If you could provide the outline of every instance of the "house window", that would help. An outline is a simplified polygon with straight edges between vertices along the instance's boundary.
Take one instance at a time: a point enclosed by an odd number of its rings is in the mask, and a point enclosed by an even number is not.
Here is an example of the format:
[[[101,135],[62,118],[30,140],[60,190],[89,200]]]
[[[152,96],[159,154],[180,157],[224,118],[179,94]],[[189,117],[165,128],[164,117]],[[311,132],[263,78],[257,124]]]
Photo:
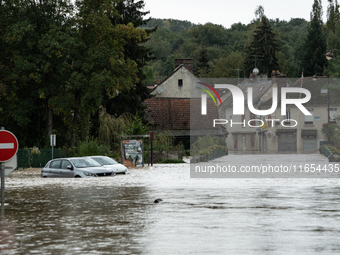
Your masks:
[[[330,108],[329,111],[329,117],[330,115],[329,123],[336,123],[337,115],[337,108]]]
[[[252,120],[254,121],[250,121],[249,124],[249,125],[253,126],[257,125],[257,122],[255,120],[252,119],[255,119],[255,114],[254,114],[250,112],[250,120]]]
[[[178,86],[180,89],[183,85],[183,80],[182,79],[178,79]]]
[[[286,109],[285,123],[284,121],[285,124],[290,124],[291,115],[290,110],[291,109]]]
[[[309,125],[313,124],[313,118],[314,120],[313,113],[313,109],[309,109],[311,108],[307,109],[311,114],[312,115],[305,115],[305,125]]]

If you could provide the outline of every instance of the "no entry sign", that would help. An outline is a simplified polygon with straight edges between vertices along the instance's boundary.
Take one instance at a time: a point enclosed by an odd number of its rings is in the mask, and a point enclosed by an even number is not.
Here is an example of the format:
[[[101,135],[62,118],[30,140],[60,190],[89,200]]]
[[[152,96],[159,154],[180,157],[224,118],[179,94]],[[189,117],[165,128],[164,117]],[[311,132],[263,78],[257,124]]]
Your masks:
[[[18,143],[17,139],[14,134],[6,130],[0,130],[0,162],[5,162],[9,160],[17,153],[18,147]]]

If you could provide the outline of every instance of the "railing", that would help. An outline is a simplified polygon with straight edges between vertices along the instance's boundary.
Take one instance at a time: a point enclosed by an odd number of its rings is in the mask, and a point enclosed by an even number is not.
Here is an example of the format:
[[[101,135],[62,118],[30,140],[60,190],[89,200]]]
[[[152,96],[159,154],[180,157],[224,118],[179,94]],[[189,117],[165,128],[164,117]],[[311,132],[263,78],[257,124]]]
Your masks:
[[[17,162],[18,168],[26,168],[30,167],[39,168],[43,168],[46,164],[48,161],[52,159],[52,149],[40,149],[38,153],[35,151],[31,149],[19,149],[17,153]],[[68,152],[62,149],[53,149],[53,158],[57,158],[66,157],[72,156],[73,155],[68,155]]]

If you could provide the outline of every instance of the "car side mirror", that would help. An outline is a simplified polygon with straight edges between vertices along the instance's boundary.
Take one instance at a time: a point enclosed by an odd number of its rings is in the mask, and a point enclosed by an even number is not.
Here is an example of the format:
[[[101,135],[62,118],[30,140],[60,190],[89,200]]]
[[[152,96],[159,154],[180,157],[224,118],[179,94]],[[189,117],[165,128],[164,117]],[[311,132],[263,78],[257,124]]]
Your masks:
[[[68,164],[67,169],[72,170],[73,170],[73,168],[70,164],[69,166]]]

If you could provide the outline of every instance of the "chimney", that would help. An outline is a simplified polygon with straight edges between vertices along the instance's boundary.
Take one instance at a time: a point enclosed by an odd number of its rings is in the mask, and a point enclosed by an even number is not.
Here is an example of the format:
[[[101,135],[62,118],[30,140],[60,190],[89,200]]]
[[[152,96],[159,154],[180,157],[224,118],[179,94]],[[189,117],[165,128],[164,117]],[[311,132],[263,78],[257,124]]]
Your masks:
[[[175,70],[178,66],[182,65],[186,67],[186,68],[192,72],[193,72],[193,59],[187,58],[182,58],[180,59],[175,59]]]

